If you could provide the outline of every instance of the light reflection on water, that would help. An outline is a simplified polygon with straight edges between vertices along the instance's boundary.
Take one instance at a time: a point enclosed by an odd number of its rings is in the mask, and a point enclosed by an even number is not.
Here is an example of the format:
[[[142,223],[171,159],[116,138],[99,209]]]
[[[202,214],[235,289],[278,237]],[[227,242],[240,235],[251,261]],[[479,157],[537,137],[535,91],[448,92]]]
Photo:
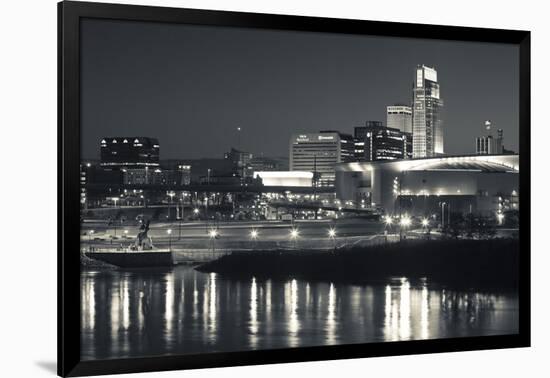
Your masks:
[[[412,282],[404,278],[389,280],[385,284],[355,285],[290,279],[285,281],[268,279],[229,279],[213,273],[203,274],[184,266],[171,269],[146,272],[134,271],[81,272],[81,354],[83,359],[99,359],[154,355],[197,353],[388,341],[517,333],[518,323],[517,295],[455,291],[436,287],[424,281]]]

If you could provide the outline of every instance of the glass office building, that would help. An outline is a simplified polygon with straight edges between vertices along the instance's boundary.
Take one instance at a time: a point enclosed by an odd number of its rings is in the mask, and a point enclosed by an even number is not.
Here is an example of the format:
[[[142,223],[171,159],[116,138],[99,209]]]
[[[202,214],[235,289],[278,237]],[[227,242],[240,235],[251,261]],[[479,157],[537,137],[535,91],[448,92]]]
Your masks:
[[[290,150],[289,163],[291,171],[314,172],[314,185],[321,186],[333,186],[335,178],[335,166],[337,163],[350,162],[355,160],[355,149],[353,136],[335,131],[322,131],[318,133],[296,134],[291,136],[289,150]]]
[[[444,153],[443,126],[441,116],[443,102],[440,96],[440,87],[438,82],[437,73],[435,69],[422,65],[416,67],[413,94],[413,157],[418,158],[433,157]]]

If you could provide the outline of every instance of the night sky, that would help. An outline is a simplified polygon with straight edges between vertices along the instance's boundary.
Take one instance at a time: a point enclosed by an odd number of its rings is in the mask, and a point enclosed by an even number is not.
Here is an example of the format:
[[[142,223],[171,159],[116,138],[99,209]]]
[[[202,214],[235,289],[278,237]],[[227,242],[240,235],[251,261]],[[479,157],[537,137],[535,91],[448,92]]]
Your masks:
[[[483,121],[491,118],[494,128],[503,128],[505,148],[518,151],[519,56],[517,47],[512,45],[283,31],[120,21],[84,20],[81,31],[81,121],[82,158],[99,158],[99,140],[105,136],[149,136],[159,138],[161,159],[180,158],[220,157],[233,146],[264,156],[286,157],[291,133],[336,130],[352,134],[354,126],[363,125],[366,120],[385,120],[386,105],[411,102],[414,70],[418,63],[436,67],[444,104],[444,126],[445,152],[451,154],[475,153],[475,137],[484,133]],[[240,143],[237,134],[237,126],[242,128]]]

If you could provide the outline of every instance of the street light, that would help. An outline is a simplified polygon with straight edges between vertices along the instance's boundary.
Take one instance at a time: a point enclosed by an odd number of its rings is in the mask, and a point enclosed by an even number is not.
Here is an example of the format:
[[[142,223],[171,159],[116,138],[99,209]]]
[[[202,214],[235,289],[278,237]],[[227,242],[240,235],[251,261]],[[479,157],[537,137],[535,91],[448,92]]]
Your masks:
[[[258,231],[256,229],[252,229],[250,233],[250,237],[253,242],[253,245],[256,246],[256,242],[258,237]]]
[[[169,251],[171,251],[171,239],[172,229],[168,229],[167,232],[167,233],[169,236]]]
[[[336,234],[336,230],[334,228],[330,228],[328,231],[328,235],[331,240],[332,238],[333,244],[333,249],[335,252],[336,248],[336,238],[335,240]]]
[[[441,228],[444,229],[445,227],[445,218],[444,213],[445,205],[447,205],[447,203],[445,202],[440,202],[441,210]]]
[[[168,213],[167,218],[170,218],[170,215],[171,209],[173,205],[173,198],[175,195],[176,194],[172,191],[171,191],[167,193],[170,198],[170,206],[168,208]]]
[[[385,218],[384,223],[385,221],[386,226],[388,226],[388,227],[392,225],[393,221],[392,217],[388,215]]]
[[[208,233],[210,238],[212,242],[212,251],[214,254],[215,250],[215,241],[218,235],[218,231],[214,228],[212,228]]]
[[[256,238],[257,240],[258,235],[258,231],[254,229],[250,232],[250,235],[251,239],[255,240]]]
[[[299,235],[299,232],[297,228],[293,228],[290,233],[290,237],[294,242],[295,249],[297,246],[297,239]]]
[[[406,229],[411,225],[411,219],[409,216],[405,215],[406,216],[401,217],[400,222],[400,240],[404,239],[403,238],[403,230],[404,228],[406,233]]]
[[[425,228],[429,226],[429,220],[427,218],[423,218],[421,222],[422,226]]]

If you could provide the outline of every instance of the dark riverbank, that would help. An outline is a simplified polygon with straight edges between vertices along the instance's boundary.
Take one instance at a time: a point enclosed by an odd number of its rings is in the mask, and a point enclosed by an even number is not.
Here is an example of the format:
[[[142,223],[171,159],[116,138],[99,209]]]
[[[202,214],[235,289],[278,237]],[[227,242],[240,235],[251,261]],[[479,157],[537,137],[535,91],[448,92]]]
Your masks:
[[[338,250],[332,253],[307,250],[256,251],[252,252],[238,251],[214,261],[200,265],[196,269],[203,272],[213,272],[229,276],[251,277],[294,277],[341,282],[366,282],[401,276],[416,279],[426,278],[434,282],[459,286],[501,288],[511,289],[518,286],[519,249],[519,239],[493,239],[491,240],[413,240],[385,245]]]

